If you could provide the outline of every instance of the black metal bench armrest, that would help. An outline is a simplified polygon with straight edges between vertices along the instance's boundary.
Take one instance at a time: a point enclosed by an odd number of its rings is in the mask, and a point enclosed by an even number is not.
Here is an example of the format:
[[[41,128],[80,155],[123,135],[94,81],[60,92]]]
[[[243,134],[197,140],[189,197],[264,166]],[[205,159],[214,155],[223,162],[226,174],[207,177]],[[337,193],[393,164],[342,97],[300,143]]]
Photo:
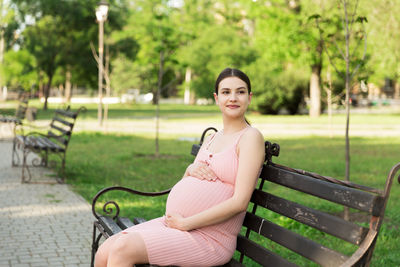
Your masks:
[[[15,127],[15,132],[19,132],[22,136],[30,134],[32,132],[36,132],[39,130],[47,131],[49,127],[49,125],[37,126],[39,125],[32,125],[34,124],[19,122],[21,123],[16,124]],[[27,132],[26,134],[24,133]]]
[[[125,187],[119,186],[111,186],[113,187],[108,187],[101,190],[95,195],[92,201],[92,213],[98,220],[100,215],[96,212],[95,208],[97,201],[99,197],[108,192],[113,191],[122,191],[130,193],[136,195],[153,197],[157,196],[161,196],[169,193],[171,189],[169,189],[157,192],[146,192],[140,191]],[[103,206],[103,210],[106,214],[110,214],[114,211],[113,210],[109,205],[114,205],[116,212],[114,216],[113,215],[114,220],[119,214],[120,209],[118,204],[114,201],[110,200],[112,201],[107,201]]]

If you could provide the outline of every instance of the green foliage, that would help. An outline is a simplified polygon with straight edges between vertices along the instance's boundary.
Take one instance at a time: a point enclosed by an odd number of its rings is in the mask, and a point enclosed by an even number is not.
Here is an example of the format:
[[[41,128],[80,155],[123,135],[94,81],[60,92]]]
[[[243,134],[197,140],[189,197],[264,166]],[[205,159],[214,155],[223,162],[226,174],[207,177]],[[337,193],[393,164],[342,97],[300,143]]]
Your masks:
[[[272,5],[264,5],[261,3],[254,3],[250,6],[249,17],[253,18],[255,26],[254,33],[254,47],[257,52],[257,59],[244,69],[249,73],[254,85],[255,100],[257,109],[262,113],[267,114],[276,114],[284,109],[291,114],[297,113],[300,106],[307,91],[308,83],[309,67],[305,51],[305,41],[307,36],[303,34],[304,32],[302,23],[296,11],[289,8],[286,2],[282,1],[277,1]]]
[[[28,51],[24,50],[18,52],[11,50],[4,55],[4,63],[1,67],[1,71],[3,77],[6,77],[5,84],[10,87],[21,87],[25,89],[25,90],[29,90],[32,85],[37,81],[37,73],[35,69],[35,59]]]
[[[324,0],[288,1],[284,0],[262,1],[234,0],[188,0],[175,2],[166,0],[146,1],[109,0],[110,9],[105,27],[105,44],[109,48],[111,81],[112,89],[119,93],[129,88],[137,88],[145,92],[155,92],[157,86],[160,57],[160,50],[165,52],[165,74],[163,78],[164,96],[182,95],[185,71],[190,67],[192,71],[191,89],[200,97],[210,97],[216,76],[223,68],[230,66],[243,69],[249,74],[259,103],[253,107],[264,113],[278,113],[284,108],[293,114],[306,95],[311,66],[321,64],[321,75],[328,71],[329,59],[320,53],[320,36],[315,24],[316,20],[320,21],[327,48],[337,66],[338,74],[332,75],[334,84],[342,84],[344,67],[339,48],[343,46],[342,23],[339,13],[342,7],[335,2]],[[5,32],[6,50],[16,43],[26,48],[34,41],[36,49],[28,49],[36,59],[39,70],[49,69],[50,63],[42,67],[54,53],[52,47],[59,47],[52,67],[57,76],[53,82],[53,86],[64,83],[67,70],[72,72],[71,82],[80,87],[97,88],[97,66],[90,49],[90,42],[97,48],[98,32],[94,11],[98,0],[81,1],[77,0],[11,0],[13,9],[8,10]],[[362,62],[357,80],[371,81],[381,86],[386,76],[396,80],[399,76],[399,30],[400,21],[396,15],[400,7],[389,1],[369,1],[361,0],[358,7],[361,15],[354,17],[354,35],[352,51],[357,51],[351,59],[352,67]],[[364,25],[368,36],[367,58],[364,63],[359,60],[362,53],[362,42]],[[30,42],[29,32],[36,28],[47,31],[48,38],[41,36]],[[44,51],[51,47],[49,55],[38,53],[39,46]],[[19,36],[14,33],[17,28],[25,30]],[[297,69],[300,74],[292,74]]]
[[[248,38],[239,36],[234,28],[227,25],[210,26],[202,31],[197,39],[191,42],[191,45],[185,48],[182,52],[181,56],[186,63],[187,61],[194,73],[191,86],[195,89],[197,96],[211,98],[214,87],[216,76],[226,67],[242,68],[254,60],[255,56],[254,50],[248,46]]]

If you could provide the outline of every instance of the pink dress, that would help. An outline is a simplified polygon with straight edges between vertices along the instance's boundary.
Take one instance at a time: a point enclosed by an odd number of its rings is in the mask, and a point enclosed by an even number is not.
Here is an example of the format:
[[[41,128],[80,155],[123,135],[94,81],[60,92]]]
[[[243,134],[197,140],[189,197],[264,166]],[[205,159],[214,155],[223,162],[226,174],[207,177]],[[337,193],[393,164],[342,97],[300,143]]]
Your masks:
[[[157,218],[147,222],[128,228],[123,232],[138,232],[145,242],[150,264],[163,265],[190,266],[212,266],[225,264],[231,259],[236,247],[236,239],[244,219],[245,211],[223,222],[190,231],[183,231],[167,227],[164,222],[164,217]],[[236,150],[239,139],[248,127],[240,132],[234,144],[222,151],[214,154],[209,151],[208,147],[214,139],[215,134],[211,137],[209,142],[202,146],[195,160],[207,163],[218,177],[216,181],[201,180],[197,178],[188,176],[183,178],[174,186],[169,194],[166,205],[166,213],[178,213],[185,217],[191,216],[218,204],[229,198],[233,195],[238,165],[238,158]]]

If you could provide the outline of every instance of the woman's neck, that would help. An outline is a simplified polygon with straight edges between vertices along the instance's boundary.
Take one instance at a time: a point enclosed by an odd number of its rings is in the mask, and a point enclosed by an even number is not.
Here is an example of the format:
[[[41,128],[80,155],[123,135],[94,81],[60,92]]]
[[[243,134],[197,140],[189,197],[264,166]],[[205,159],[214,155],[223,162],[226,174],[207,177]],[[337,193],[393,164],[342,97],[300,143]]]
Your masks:
[[[244,119],[236,120],[223,119],[223,133],[226,134],[232,134],[237,132],[247,127],[248,125]]]

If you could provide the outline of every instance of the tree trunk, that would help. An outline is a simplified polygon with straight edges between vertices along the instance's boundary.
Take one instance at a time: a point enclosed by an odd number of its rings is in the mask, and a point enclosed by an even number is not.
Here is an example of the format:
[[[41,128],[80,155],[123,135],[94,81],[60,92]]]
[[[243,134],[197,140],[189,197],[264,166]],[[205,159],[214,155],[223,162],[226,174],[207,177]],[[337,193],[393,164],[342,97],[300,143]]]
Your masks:
[[[52,76],[49,76],[49,78],[48,83],[44,86],[43,90],[44,88],[44,97],[45,99],[43,109],[46,110],[48,109],[48,98],[50,94],[51,83],[52,81]]]
[[[312,66],[312,71],[310,79],[310,105],[309,116],[312,117],[319,117],[321,112],[321,90],[320,86],[321,84],[321,80],[320,75],[322,66],[320,64],[316,64]]]
[[[2,67],[3,63],[3,58],[5,45],[4,34],[4,30],[2,27],[0,30],[0,64]],[[0,90],[3,90],[3,86],[5,82],[3,76],[0,76]],[[5,97],[0,97],[0,99],[6,100],[6,94],[3,94],[1,95]],[[2,10],[1,8],[0,10]]]
[[[186,105],[190,104],[190,100],[191,94],[190,90],[191,74],[191,68],[189,67],[186,68],[185,83],[185,87],[184,100],[184,104]]]
[[[333,137],[332,122],[332,80],[330,71],[328,69],[327,76],[328,87],[326,91],[327,93],[328,116],[329,126],[330,137],[332,138]]]
[[[309,117],[319,117],[321,113],[321,80],[322,60],[323,44],[323,40],[320,38],[315,48],[315,63],[311,67],[312,72],[310,79],[310,104]]]
[[[400,83],[397,81],[395,81],[394,88],[394,99],[400,99]]]
[[[345,30],[346,34],[345,38],[346,42],[346,52],[345,56],[346,70],[345,84],[346,94],[345,100],[346,112],[346,130],[345,134],[346,146],[345,145],[346,151],[345,157],[346,161],[346,165],[345,176],[346,181],[350,181],[350,154],[349,131],[350,108],[350,40],[349,38],[350,34],[349,27],[349,23],[347,11],[347,3],[348,2],[344,1],[345,23]],[[344,219],[349,221],[349,208],[345,207],[344,212]]]
[[[71,101],[71,73],[69,65],[67,68],[66,74],[65,91],[65,101],[66,103],[70,103]]]
[[[164,52],[162,49],[160,52],[160,61],[158,77],[158,81],[156,97],[157,98],[156,111],[156,129],[155,148],[155,157],[159,157],[159,119],[160,103],[159,105],[160,99],[163,75],[164,57]]]
[[[109,47],[107,44],[106,48],[105,59],[105,63],[104,76],[106,84],[106,97],[108,100],[109,102],[111,88],[110,87],[109,67]],[[108,118],[108,102],[106,102],[104,108],[104,121],[106,125]]]

